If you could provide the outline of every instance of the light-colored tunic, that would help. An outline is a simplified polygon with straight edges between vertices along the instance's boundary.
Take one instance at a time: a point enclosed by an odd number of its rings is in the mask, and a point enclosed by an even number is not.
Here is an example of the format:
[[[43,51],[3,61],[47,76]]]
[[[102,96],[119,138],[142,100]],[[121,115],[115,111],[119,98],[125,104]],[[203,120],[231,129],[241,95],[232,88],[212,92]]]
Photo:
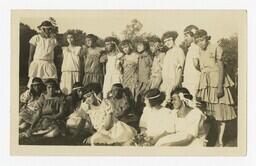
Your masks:
[[[160,90],[166,93],[167,100],[169,97],[170,99],[170,93],[173,89],[175,85],[177,72],[179,69],[183,70],[185,60],[185,56],[183,50],[177,46],[175,45],[174,44],[173,48],[169,49],[166,54],[164,59],[162,71],[162,77],[163,81],[161,85]]]
[[[34,77],[38,77],[44,80],[50,78],[57,79],[57,72],[56,67],[54,63],[54,49],[57,45],[57,40],[54,38],[44,38],[40,35],[39,34],[34,36],[30,39],[29,43],[35,46],[36,47],[35,52],[33,57],[33,61],[31,63],[29,67],[29,73],[28,75],[30,79],[28,85],[29,88],[31,83]]]
[[[106,73],[104,78],[103,91],[103,97],[105,98],[107,97],[107,93],[111,90],[113,84],[117,83],[121,83],[122,81],[121,66],[120,66],[121,61],[120,59],[122,56],[122,54],[118,54],[117,52],[114,52],[107,54]]]
[[[63,93],[67,95],[71,93],[73,84],[80,81],[80,67],[81,69],[80,63],[81,65],[80,59],[81,47],[78,46],[70,48],[71,47],[64,47],[62,48],[63,52],[63,58],[62,69],[61,67],[62,74],[61,78],[60,87]]]
[[[165,132],[169,132],[173,130],[171,127],[171,110],[167,108],[163,107],[161,109],[157,110],[153,110],[153,109],[148,107],[144,107],[143,113],[140,120],[139,125],[141,128],[145,128],[146,130],[146,136],[151,137],[155,137],[159,136]]]
[[[183,87],[187,88],[189,91],[193,96],[194,99],[195,97],[197,92],[200,76],[200,71],[197,70],[194,65],[194,59],[198,59],[199,61],[199,50],[200,48],[195,44],[193,42],[189,48],[188,52],[186,56],[186,60],[184,68],[184,76]]]
[[[171,123],[170,128],[171,128],[170,132],[174,134],[172,134],[168,135],[161,138],[157,141],[156,146],[161,146],[165,144],[167,144],[175,140],[176,142],[178,134],[182,133],[191,135],[194,137],[192,141],[188,146],[201,147],[206,146],[206,132],[204,122],[206,120],[206,116],[197,108],[193,108],[185,117],[180,117],[179,118],[177,114],[178,110],[173,110],[171,114],[171,118],[169,119]]]

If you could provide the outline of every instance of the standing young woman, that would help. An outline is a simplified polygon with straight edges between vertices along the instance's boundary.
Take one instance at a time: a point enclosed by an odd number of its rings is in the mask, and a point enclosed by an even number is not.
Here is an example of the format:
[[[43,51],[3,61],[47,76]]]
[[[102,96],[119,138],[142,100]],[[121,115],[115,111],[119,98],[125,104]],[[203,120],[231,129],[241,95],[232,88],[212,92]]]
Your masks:
[[[144,93],[149,89],[149,83],[151,71],[151,69],[153,61],[151,55],[150,57],[149,49],[149,45],[147,41],[142,38],[138,38],[135,41],[136,50],[139,56],[138,61],[139,66],[138,67],[138,80],[137,95],[141,96],[143,98]]]
[[[62,47],[63,57],[63,61],[61,69],[62,71],[60,86],[61,91],[66,95],[70,94],[72,90],[72,87],[75,82],[79,82],[81,77],[80,75],[82,71],[81,66],[82,59],[81,54],[81,47],[75,45],[75,41],[74,34],[68,32],[65,34],[68,45],[69,46]]]
[[[97,47],[97,43],[98,37],[92,34],[88,34],[85,39],[86,45],[87,47],[85,51],[84,64],[84,73],[83,82],[84,86],[88,85],[90,83],[98,83],[103,87],[104,76],[103,73],[103,66],[100,62],[100,59],[103,48]]]
[[[149,44],[151,53],[153,56],[153,62],[151,70],[150,81],[149,85],[150,89],[156,88],[160,88],[160,86],[162,82],[162,67],[165,55],[165,54],[161,49],[161,42],[160,38],[156,37],[153,37],[149,39]]]
[[[199,28],[194,25],[188,25],[184,30],[184,40],[187,46],[189,47],[188,50],[186,57],[185,65],[184,68],[184,72],[183,87],[186,87],[192,95],[193,96],[193,100],[196,100],[196,94],[197,92],[200,75],[199,62],[199,49],[200,49],[195,43],[194,39],[194,35],[195,33],[198,29]]]
[[[233,106],[234,102],[229,88],[233,86],[234,84],[230,77],[226,74],[223,62],[223,50],[220,46],[210,43],[210,37],[205,30],[199,29],[195,34],[195,39],[197,44],[200,48],[200,66],[201,74],[199,84],[199,88],[197,96],[204,102],[206,103],[206,113],[209,115],[214,117],[217,122],[218,126],[218,138],[216,146],[223,146],[223,138],[226,122],[229,120],[235,119],[236,115]]]
[[[105,98],[107,97],[107,93],[111,90],[112,85],[116,83],[121,83],[122,78],[121,71],[121,62],[120,58],[122,57],[122,53],[120,53],[118,48],[119,40],[116,38],[112,37],[108,37],[105,39],[105,43],[106,53],[100,60],[102,63],[106,63],[106,73],[104,78],[103,91],[103,97]]]
[[[29,79],[28,86],[29,88],[33,78],[36,77],[40,78],[44,81],[49,78],[58,80],[57,79],[57,72],[56,67],[54,63],[54,49],[57,45],[57,41],[53,32],[54,27],[50,21],[43,21],[38,27],[41,32],[38,34],[32,37],[29,42],[30,44],[29,60],[28,64],[29,70],[29,75],[28,73]]]
[[[121,42],[121,49],[124,54],[123,59],[122,65],[123,73],[122,83],[124,87],[124,88],[128,88],[131,94],[133,99],[135,100],[136,96],[136,89],[138,82],[138,59],[139,57],[137,53],[135,53],[131,42],[130,40],[125,40]]]
[[[168,31],[163,34],[162,39],[162,40],[164,44],[168,49],[165,56],[163,64],[162,73],[162,77],[163,81],[160,88],[166,95],[166,99],[163,104],[164,106],[169,99],[170,101],[170,93],[176,88],[180,86],[181,86],[182,78],[182,74],[185,60],[185,56],[183,50],[176,45],[175,42],[176,38],[178,37],[178,33],[175,31]]]

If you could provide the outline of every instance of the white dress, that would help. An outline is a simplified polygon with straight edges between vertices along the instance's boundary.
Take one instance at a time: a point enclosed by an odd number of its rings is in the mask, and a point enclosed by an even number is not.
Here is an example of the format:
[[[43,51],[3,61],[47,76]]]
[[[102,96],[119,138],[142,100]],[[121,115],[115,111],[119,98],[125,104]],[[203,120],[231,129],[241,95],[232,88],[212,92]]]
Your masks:
[[[196,44],[192,43],[188,51],[186,58],[186,60],[184,68],[184,76],[183,87],[187,88],[191,94],[195,97],[197,92],[200,77],[200,73],[194,66],[194,62],[193,60],[197,58],[198,60],[199,58],[199,53],[200,49],[199,48]]]
[[[111,53],[107,55],[106,72],[104,79],[103,90],[103,97],[105,98],[107,97],[107,93],[111,90],[113,84],[117,83],[121,83],[122,81],[122,77],[120,69],[120,63],[121,63],[120,59],[122,55],[115,52],[116,53]]]
[[[161,146],[167,143],[169,143],[173,141],[176,141],[179,134],[189,134],[193,136],[194,137],[192,141],[188,146],[201,147],[206,146],[206,134],[207,134],[204,122],[206,120],[206,116],[197,108],[194,108],[183,118],[178,117],[177,114],[178,110],[173,110],[172,113],[170,120],[172,124],[171,125],[171,132],[172,134],[160,138],[156,144],[156,146]]]
[[[163,107],[161,109],[157,110],[153,110],[152,108],[148,107],[144,107],[143,113],[140,120],[139,125],[141,128],[145,128],[146,130],[145,134],[149,137],[156,137],[164,133],[165,132],[169,132],[173,130],[171,124],[171,110],[167,108]]]
[[[38,77],[44,80],[50,78],[57,79],[57,72],[56,67],[54,63],[54,49],[57,45],[57,40],[54,38],[44,38],[39,34],[32,37],[29,42],[30,44],[35,46],[36,47],[35,52],[33,57],[33,61],[31,63],[29,67],[29,73],[28,75],[30,79],[28,85],[29,88],[30,86],[34,77]]]
[[[166,99],[167,101],[170,97],[170,93],[174,87],[176,80],[176,76],[177,72],[179,69],[183,70],[185,60],[185,56],[183,50],[177,46],[175,45],[169,50],[168,50],[164,58],[162,72],[162,79],[163,81],[160,87],[160,90],[166,93]]]
[[[63,61],[61,69],[62,73],[61,79],[60,86],[62,92],[67,95],[71,93],[73,84],[80,81],[80,55],[81,47],[79,46],[78,46],[70,48],[71,47],[64,47],[62,48],[63,52]]]
[[[118,120],[113,116],[112,117],[113,126],[109,129],[108,130],[106,125],[109,117],[113,111],[111,103],[107,100],[104,100],[101,104],[97,109],[91,109],[87,111],[89,115],[91,122],[93,126],[96,130],[97,132],[91,136],[92,145],[94,145],[94,143],[113,144],[114,143],[123,143],[131,141],[135,136],[137,132],[134,128]],[[105,139],[107,137],[110,139]]]

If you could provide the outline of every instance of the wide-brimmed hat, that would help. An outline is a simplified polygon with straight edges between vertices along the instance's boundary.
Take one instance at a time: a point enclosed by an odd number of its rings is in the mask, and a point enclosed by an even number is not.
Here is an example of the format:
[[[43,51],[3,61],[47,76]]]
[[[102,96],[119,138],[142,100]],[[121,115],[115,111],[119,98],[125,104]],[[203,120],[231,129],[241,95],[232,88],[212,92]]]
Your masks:
[[[43,21],[38,27],[38,29],[45,28],[53,28],[54,27],[52,23],[51,22],[46,20],[47,21]]]

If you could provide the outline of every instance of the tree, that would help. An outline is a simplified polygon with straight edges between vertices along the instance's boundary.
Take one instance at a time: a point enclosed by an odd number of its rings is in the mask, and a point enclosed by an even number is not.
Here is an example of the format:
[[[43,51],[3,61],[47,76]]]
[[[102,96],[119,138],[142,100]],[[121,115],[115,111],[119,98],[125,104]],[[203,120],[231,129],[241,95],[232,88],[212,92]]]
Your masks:
[[[235,82],[235,86],[231,91],[234,97],[235,96],[239,96],[237,95],[238,93],[238,39],[237,34],[235,34],[228,38],[222,38],[219,42],[220,45],[223,49],[223,59],[224,63],[225,71],[231,78]],[[238,97],[234,98],[234,99],[237,104],[237,98]]]
[[[130,24],[127,25],[125,30],[123,31],[124,39],[128,39],[132,40],[137,36],[138,36],[139,33],[143,26],[143,24],[139,21],[137,19],[133,19]]]
[[[19,71],[20,71],[19,75],[21,79],[19,80],[22,82],[27,82],[28,76],[28,66],[29,48],[29,41],[33,35],[37,34],[37,32],[29,27],[29,26],[23,23],[20,23],[20,33],[19,40],[20,44],[19,45],[20,63]]]

